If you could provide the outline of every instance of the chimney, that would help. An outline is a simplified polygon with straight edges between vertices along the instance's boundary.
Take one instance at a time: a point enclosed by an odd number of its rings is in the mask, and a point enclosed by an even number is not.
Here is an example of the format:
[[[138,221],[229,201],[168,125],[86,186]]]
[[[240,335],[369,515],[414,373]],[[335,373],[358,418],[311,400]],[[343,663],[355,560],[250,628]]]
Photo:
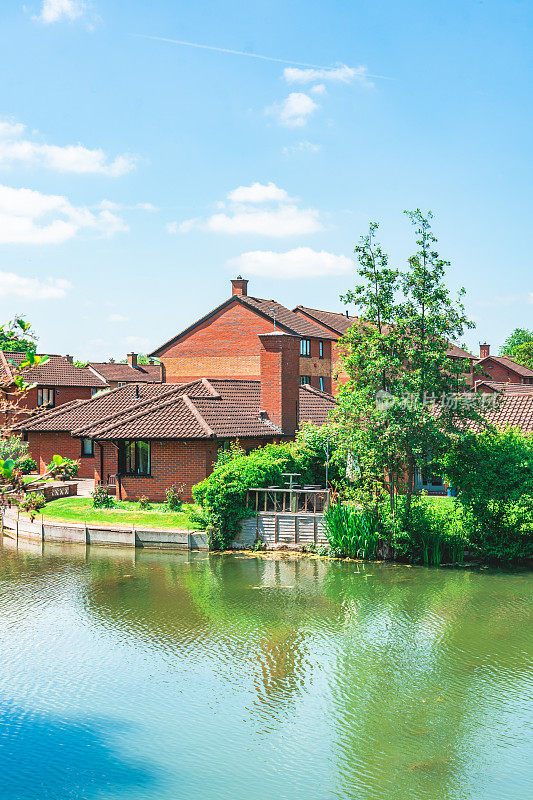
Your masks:
[[[482,343],[484,344],[480,344],[480,359],[483,359],[489,357],[490,353],[490,345],[486,343]]]
[[[248,279],[243,279],[240,275],[235,279],[231,279],[232,289],[232,296],[247,296],[247,289]]]
[[[68,355],[65,355],[65,359],[71,364],[73,364],[73,357],[74,356],[66,354]]]
[[[277,331],[258,335],[261,343],[260,356],[260,366],[261,384],[260,405],[261,413],[274,425],[282,430],[283,434],[290,436],[294,434],[298,427],[299,417],[299,369],[300,337]]]
[[[129,366],[133,368],[137,368],[137,354],[132,352],[127,354],[127,362]]]

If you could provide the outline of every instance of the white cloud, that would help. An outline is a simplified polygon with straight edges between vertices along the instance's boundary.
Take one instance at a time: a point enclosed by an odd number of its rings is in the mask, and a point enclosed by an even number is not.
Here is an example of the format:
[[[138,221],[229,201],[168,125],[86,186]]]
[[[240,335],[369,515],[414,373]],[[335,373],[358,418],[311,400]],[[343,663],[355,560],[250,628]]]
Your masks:
[[[326,94],[327,90],[325,84],[321,83],[323,84],[318,84],[314,86],[310,89],[311,93],[315,94],[316,95],[322,95]]]
[[[353,268],[352,260],[343,255],[338,255],[324,251],[316,251],[308,247],[300,247],[281,253],[270,251],[250,251],[228,261],[228,266],[242,274],[249,274],[281,279],[306,278],[345,274],[350,273]]]
[[[272,237],[280,237],[310,234],[324,229],[318,210],[313,208],[300,208],[295,199],[290,197],[286,191],[272,182],[265,184],[255,183],[249,186],[240,186],[228,193],[227,197],[229,202],[222,204],[224,211],[204,218],[194,218],[180,222],[169,222],[166,226],[167,231],[172,234],[180,233],[185,234],[196,228],[205,231],[233,235],[256,235]]]
[[[43,0],[40,14],[34,18],[45,24],[49,24],[66,20],[73,21],[83,16],[87,8],[87,4],[82,0]]]
[[[352,68],[345,65],[340,65],[333,68],[314,68],[304,69],[293,67],[289,67],[285,68],[283,74],[287,83],[293,83],[304,84],[319,81],[349,83],[356,80],[366,85],[372,85],[368,78],[368,71],[367,67],[363,66]]]
[[[300,209],[294,205],[285,205],[277,209],[261,211],[253,210],[248,210],[237,212],[232,215],[224,214],[216,214],[210,217],[206,223],[207,229],[213,232],[232,234],[253,234],[276,237],[307,234],[322,230],[322,226],[319,219],[319,212],[315,209]]]
[[[61,146],[45,144],[22,138],[26,126],[19,123],[0,122],[0,166],[7,166],[17,162],[32,166],[42,167],[62,172],[81,174],[98,174],[110,177],[120,177],[133,170],[136,164],[136,157],[126,154],[120,155],[110,162],[102,149],[89,149],[80,144]]]
[[[304,140],[291,145],[285,146],[282,151],[285,156],[289,156],[296,153],[301,152],[305,152],[314,153],[320,151],[320,146]]]
[[[30,278],[18,275],[10,272],[0,271],[0,298],[11,297],[28,301],[36,300],[59,299],[63,298],[72,287],[72,285],[68,280],[49,277],[43,280],[36,278]]]
[[[120,323],[127,322],[129,318],[123,315],[117,313],[113,313],[108,315],[107,320],[108,322],[113,323]]]
[[[144,352],[150,349],[149,346],[149,340],[146,338],[133,335],[125,337],[122,341],[124,344],[130,347],[135,347],[137,350],[137,352],[142,351]]]
[[[277,117],[279,124],[288,127],[302,127],[306,125],[310,116],[319,108],[318,104],[310,97],[306,94],[301,92],[291,92],[283,102],[273,105],[266,109],[266,113]]]
[[[18,189],[0,184],[0,243],[47,244],[57,244],[67,241],[83,230],[91,230],[99,235],[109,237],[116,233],[129,230],[123,220],[110,210],[105,209],[95,212],[86,207],[74,207],[65,196],[57,195],[46,195],[34,190],[22,188]]]
[[[273,183],[263,184],[256,182],[248,186],[240,186],[227,194],[228,199],[234,202],[241,203],[260,203],[272,201],[275,202],[287,202],[291,199],[286,191],[280,188]]]
[[[154,212],[158,210],[157,206],[146,202],[144,203],[140,202],[142,203],[138,203],[133,207],[137,210],[141,210],[149,212]]]

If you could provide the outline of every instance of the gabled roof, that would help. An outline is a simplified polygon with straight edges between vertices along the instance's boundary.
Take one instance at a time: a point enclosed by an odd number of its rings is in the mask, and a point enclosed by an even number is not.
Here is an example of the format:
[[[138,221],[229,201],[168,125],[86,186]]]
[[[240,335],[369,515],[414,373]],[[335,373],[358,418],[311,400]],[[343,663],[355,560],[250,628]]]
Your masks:
[[[137,438],[186,439],[268,437],[283,433],[260,414],[261,387],[259,381],[227,379],[203,379],[184,384],[148,384],[121,387],[86,401],[75,401],[57,409],[41,413],[19,424],[17,429],[32,431],[67,431],[76,436],[107,440]],[[299,390],[301,422],[311,421],[318,425],[326,423],[329,410],[335,405],[334,397],[304,385]]]
[[[198,326],[209,320],[214,315],[235,303],[239,303],[251,309],[264,319],[273,324],[275,319],[276,326],[286,332],[306,338],[335,339],[334,335],[328,333],[310,320],[306,320],[275,301],[247,296],[236,295],[231,297],[163,344],[149,355],[155,357],[159,356],[167,347],[175,343],[192,331]]]
[[[302,313],[323,325],[328,327],[331,331],[336,333],[340,336],[344,336],[351,326],[360,321],[358,317],[352,316],[338,312],[332,312],[315,309],[298,305],[294,310]],[[452,358],[458,358],[475,359],[474,355],[450,343],[447,355]]]
[[[23,378],[28,383],[34,383],[40,386],[70,386],[77,387],[104,388],[108,384],[104,379],[97,376],[88,368],[78,368],[66,357],[54,354],[50,354],[46,363],[24,371]],[[0,368],[6,380],[13,380],[14,366],[19,366],[26,358],[26,354],[22,352],[14,352],[0,351]]]
[[[533,394],[533,384],[528,384],[505,382],[499,382],[488,380],[475,380],[475,389],[486,388],[493,392],[511,394]]]
[[[107,381],[132,383],[149,382],[161,383],[161,369],[159,365],[140,365],[133,367],[126,363],[102,362],[89,362],[88,367],[102,377]]]
[[[513,360],[505,356],[496,356],[490,355],[482,359],[476,359],[475,364],[482,366],[488,362],[492,361],[497,363],[511,371],[524,377],[533,377],[533,370],[520,364]]]

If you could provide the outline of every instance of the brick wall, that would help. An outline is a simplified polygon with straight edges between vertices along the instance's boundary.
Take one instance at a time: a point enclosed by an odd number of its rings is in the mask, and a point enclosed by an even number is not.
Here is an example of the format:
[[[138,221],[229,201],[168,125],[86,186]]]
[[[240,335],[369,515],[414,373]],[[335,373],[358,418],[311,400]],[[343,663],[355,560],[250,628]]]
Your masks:
[[[520,375],[512,370],[505,367],[493,359],[490,358],[482,364],[476,365],[474,378],[478,380],[483,379],[501,382],[524,383],[524,378]]]
[[[168,346],[159,354],[165,370],[165,381],[171,383],[181,383],[204,377],[217,378],[247,378],[260,380],[260,346],[258,335],[274,331],[273,323],[263,318],[250,309],[235,301],[207,319],[175,343]],[[319,339],[311,339],[311,358],[302,358],[296,368],[300,374],[312,376],[312,385],[319,389],[319,376],[323,376],[326,389],[327,380],[331,381],[331,343],[324,339],[324,359],[319,359]]]
[[[217,441],[171,440],[152,440],[151,445],[151,477],[122,476],[121,480],[121,499],[137,501],[140,496],[145,496],[155,502],[165,500],[165,490],[175,483],[186,483],[184,500],[192,501],[192,487],[211,474],[221,442]],[[112,475],[118,472],[117,450],[110,442],[103,442],[103,469],[101,473],[100,450],[98,443],[95,448],[94,472],[97,482],[102,482],[102,474],[105,482],[108,474]],[[240,439],[241,446],[248,450],[266,444],[266,439]],[[271,441],[277,441],[280,437],[273,437]]]
[[[92,389],[89,387],[78,387],[63,386],[59,387],[55,387],[55,407],[59,406],[77,399],[89,399],[92,395]],[[6,399],[11,402],[16,402],[20,409],[36,409],[38,406],[38,389],[35,387],[21,395],[12,391],[6,392]],[[8,420],[3,413],[0,421],[0,425],[5,425],[14,424],[23,420],[25,416],[24,414],[12,415],[8,415]]]
[[[28,431],[29,454],[36,461],[39,474],[43,474],[47,466],[51,461],[53,456],[57,454],[69,459],[78,460],[80,464],[78,475],[83,478],[94,478],[95,458],[81,457],[81,440],[73,437],[66,432],[42,432]]]
[[[261,395],[260,406],[261,410],[266,412],[270,421],[288,435],[293,435],[298,426],[299,410],[299,381],[298,368],[300,348],[300,339],[295,335],[273,332],[259,335],[259,339],[261,343],[260,359],[261,371]]]

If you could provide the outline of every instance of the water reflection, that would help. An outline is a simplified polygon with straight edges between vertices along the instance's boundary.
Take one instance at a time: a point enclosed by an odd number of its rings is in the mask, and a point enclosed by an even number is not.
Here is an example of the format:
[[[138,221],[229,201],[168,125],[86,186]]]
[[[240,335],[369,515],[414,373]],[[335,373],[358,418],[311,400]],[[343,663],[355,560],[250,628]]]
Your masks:
[[[47,544],[39,550],[0,552],[0,599],[5,599],[2,635],[8,639],[18,625],[22,631],[6,664],[11,669],[25,661],[31,641],[42,639],[40,672],[24,667],[11,688],[34,702],[44,702],[35,681],[49,670],[47,652],[63,658],[79,689],[75,700],[64,695],[51,678],[49,700],[58,716],[69,698],[83,713],[94,702],[112,718],[141,726],[134,748],[153,768],[168,773],[168,796],[197,796],[209,800],[221,797],[398,799],[526,798],[531,777],[523,730],[530,720],[532,679],[531,573],[451,571],[309,560],[85,548],[79,551]],[[45,636],[61,620],[63,640],[50,647]],[[167,797],[162,787],[142,789],[145,798]],[[118,785],[105,796],[114,799],[128,794]],[[86,663],[93,665],[92,682],[86,681]],[[164,749],[155,747],[154,738],[165,742]],[[200,776],[193,765],[203,764]]]

